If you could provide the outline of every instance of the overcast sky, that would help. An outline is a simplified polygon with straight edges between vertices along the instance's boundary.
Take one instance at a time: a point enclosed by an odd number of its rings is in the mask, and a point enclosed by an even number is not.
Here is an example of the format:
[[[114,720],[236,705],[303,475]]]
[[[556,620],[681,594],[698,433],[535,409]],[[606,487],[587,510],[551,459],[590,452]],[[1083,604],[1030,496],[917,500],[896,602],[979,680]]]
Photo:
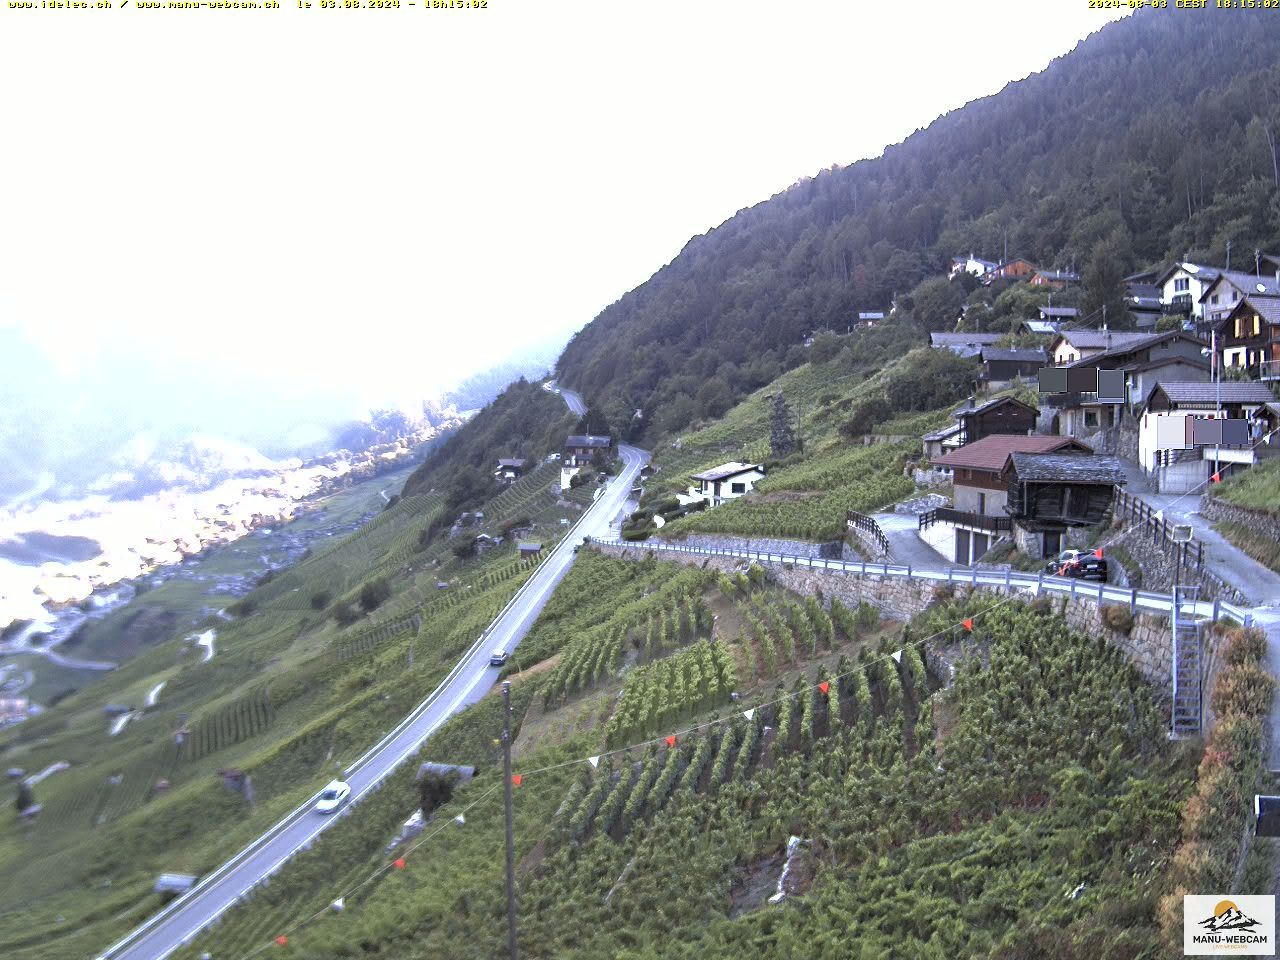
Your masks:
[[[196,383],[228,374],[364,403],[411,400],[555,331],[575,329],[674,256],[688,239],[823,167],[869,158],[944,112],[1046,66],[1107,19],[1080,0],[1037,3],[1031,20],[957,3],[878,4],[838,2],[490,0],[486,10],[301,11],[285,0],[281,11],[0,12],[0,325],[18,325],[72,374],[101,363],[106,340],[158,368],[188,371]]]

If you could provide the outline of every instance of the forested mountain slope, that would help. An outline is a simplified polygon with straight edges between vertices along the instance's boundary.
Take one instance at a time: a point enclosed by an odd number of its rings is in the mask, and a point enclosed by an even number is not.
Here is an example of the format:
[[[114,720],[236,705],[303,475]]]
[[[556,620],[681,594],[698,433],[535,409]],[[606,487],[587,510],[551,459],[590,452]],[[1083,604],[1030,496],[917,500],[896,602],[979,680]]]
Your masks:
[[[1133,270],[1181,256],[1221,263],[1230,239],[1237,267],[1251,264],[1252,250],[1280,247],[1279,175],[1272,145],[1280,122],[1280,20],[1260,12],[1208,10],[1134,16],[1101,30],[1041,72],[936,120],[877,158],[808,178],[690,242],[675,260],[606,309],[571,341],[557,365],[562,378],[598,405],[614,425],[641,439],[681,429],[697,417],[719,416],[737,399],[803,360],[802,335],[820,327],[841,330],[858,310],[887,308],[891,298],[944,269],[949,256],[971,252],[997,260],[1007,250],[1045,267],[1082,267],[1101,250]],[[851,93],[849,117],[832,121],[857,123],[857,95]]]

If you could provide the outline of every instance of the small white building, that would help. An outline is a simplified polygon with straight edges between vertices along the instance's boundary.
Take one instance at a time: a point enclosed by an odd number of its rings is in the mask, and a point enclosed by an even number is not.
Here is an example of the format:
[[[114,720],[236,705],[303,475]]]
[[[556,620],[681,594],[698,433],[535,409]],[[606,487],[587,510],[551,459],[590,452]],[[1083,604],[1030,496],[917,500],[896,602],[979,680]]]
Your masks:
[[[740,497],[752,491],[754,487],[766,474],[761,464],[748,464],[740,462],[728,462],[710,470],[692,475],[695,485],[690,488],[690,495],[706,501],[710,506],[716,506],[728,500]]]
[[[975,257],[972,253],[965,257],[961,256],[951,259],[950,276],[953,278],[961,273],[968,273],[977,277],[982,277],[995,270],[997,266],[996,262]]]

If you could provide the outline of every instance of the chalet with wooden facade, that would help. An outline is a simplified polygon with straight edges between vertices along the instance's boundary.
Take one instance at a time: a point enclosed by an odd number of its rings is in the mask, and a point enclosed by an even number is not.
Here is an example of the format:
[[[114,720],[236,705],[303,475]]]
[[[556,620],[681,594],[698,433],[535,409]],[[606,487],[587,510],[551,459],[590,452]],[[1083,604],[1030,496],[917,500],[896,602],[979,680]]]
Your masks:
[[[1004,279],[1020,281],[1029,279],[1036,274],[1037,269],[1034,264],[1024,258],[1014,258],[997,264],[990,272],[991,277],[997,279]]]
[[[982,372],[978,380],[979,389],[985,391],[997,391],[1006,388],[1018,379],[1034,379],[1047,362],[1047,356],[1042,349],[1013,349],[993,347],[983,347],[979,355],[982,363]]]
[[[1063,549],[1067,529],[1095,525],[1103,521],[1110,511],[1116,487],[1127,482],[1119,461],[1115,457],[1056,452],[1042,453],[1015,451],[1008,456],[1002,475],[1007,487],[1006,512],[1013,523],[1015,540],[1020,550],[1032,557],[1052,557]]]
[[[975,406],[973,396],[962,406],[953,411],[959,430],[959,446],[970,444],[992,435],[1001,434],[1027,435],[1034,427],[1038,410],[1014,397],[1005,395]]]
[[[1064,289],[1070,285],[1077,284],[1081,281],[1079,274],[1073,271],[1050,270],[1036,271],[1029,281],[1032,286],[1047,287],[1055,289]]]
[[[1223,365],[1228,368],[1243,368],[1251,375],[1267,381],[1280,380],[1280,297],[1250,294],[1243,297],[1217,326],[1218,348],[1222,351]]]
[[[920,525],[923,537],[938,546],[946,546],[945,552],[957,563],[969,564],[981,557],[995,541],[1012,535],[1012,522],[1005,509],[1008,496],[1008,482],[1004,472],[1009,456],[1014,452],[1031,453],[1091,452],[1084,444],[1070,438],[1038,435],[995,434],[961,447],[936,461],[935,466],[952,471],[954,507],[937,509],[921,516]]]
[[[1139,343],[1149,338],[1152,334],[1140,332],[1082,329],[1061,331],[1050,343],[1049,352],[1053,365],[1064,366],[1094,356],[1112,349],[1116,349]]]

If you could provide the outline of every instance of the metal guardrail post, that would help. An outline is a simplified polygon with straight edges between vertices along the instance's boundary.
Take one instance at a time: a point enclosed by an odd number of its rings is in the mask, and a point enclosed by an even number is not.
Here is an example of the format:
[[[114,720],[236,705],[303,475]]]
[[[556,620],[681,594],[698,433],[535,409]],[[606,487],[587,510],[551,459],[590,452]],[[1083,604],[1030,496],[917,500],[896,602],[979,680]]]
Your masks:
[[[1135,616],[1137,609],[1137,596],[1138,592],[1136,588],[1131,588],[1130,607],[1130,614]]]

